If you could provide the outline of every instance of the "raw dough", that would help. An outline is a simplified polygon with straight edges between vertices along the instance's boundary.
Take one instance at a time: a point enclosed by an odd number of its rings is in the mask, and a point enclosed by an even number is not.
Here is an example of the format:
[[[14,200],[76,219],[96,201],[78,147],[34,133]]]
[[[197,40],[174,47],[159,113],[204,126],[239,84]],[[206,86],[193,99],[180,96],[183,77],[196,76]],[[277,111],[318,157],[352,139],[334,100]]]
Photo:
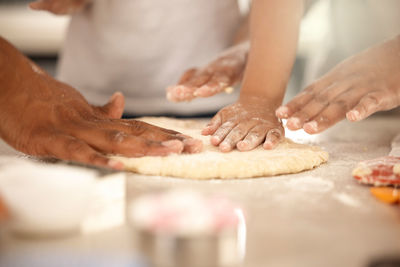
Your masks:
[[[209,141],[210,137],[199,134],[206,123],[204,121],[182,120],[160,117],[147,117],[140,120],[162,127],[172,129],[202,140],[204,145],[202,153],[193,154],[175,154],[164,157],[146,157],[136,158],[112,157],[124,163],[126,170],[149,175],[157,175],[178,177],[196,179],[207,179],[218,178],[225,179],[246,178],[268,176],[300,172],[304,170],[308,170],[320,165],[328,160],[328,153],[315,146],[304,145],[295,143],[287,139],[272,150],[266,150],[261,147],[251,151],[245,152],[240,152],[236,150],[229,153],[225,153],[219,152],[218,148],[211,145]]]

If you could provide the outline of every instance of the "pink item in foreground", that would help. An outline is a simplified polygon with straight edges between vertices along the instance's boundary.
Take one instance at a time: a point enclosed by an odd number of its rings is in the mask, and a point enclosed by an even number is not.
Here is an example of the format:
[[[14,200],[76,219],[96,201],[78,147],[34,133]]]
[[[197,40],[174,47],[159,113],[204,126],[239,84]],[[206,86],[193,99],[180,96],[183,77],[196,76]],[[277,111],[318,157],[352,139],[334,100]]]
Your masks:
[[[239,221],[237,213],[240,209],[231,201],[221,196],[208,196],[193,191],[173,190],[168,192],[145,195],[140,197],[135,201],[130,210],[131,219],[135,226],[141,229],[156,233],[163,233],[179,235],[214,234],[229,229],[236,229],[238,225]]]

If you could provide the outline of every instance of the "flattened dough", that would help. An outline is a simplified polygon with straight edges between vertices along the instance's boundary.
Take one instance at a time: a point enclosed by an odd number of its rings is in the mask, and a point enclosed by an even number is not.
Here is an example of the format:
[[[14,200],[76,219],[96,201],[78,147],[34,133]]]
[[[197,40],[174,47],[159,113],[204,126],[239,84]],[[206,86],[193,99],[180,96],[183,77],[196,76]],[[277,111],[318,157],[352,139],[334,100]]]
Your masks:
[[[283,174],[295,173],[311,169],[327,161],[328,159],[328,153],[315,146],[304,145],[295,143],[287,139],[272,150],[266,150],[261,147],[251,151],[245,152],[240,152],[236,150],[226,153],[219,152],[218,148],[211,145],[209,141],[210,137],[201,135],[200,133],[206,122],[190,120],[182,120],[160,117],[147,117],[140,120],[159,126],[178,131],[203,141],[203,151],[196,154],[175,154],[164,157],[156,157],[152,156],[138,158],[114,157],[125,165],[125,169],[131,171],[142,174],[153,175],[169,176],[193,179],[231,179],[261,177]]]

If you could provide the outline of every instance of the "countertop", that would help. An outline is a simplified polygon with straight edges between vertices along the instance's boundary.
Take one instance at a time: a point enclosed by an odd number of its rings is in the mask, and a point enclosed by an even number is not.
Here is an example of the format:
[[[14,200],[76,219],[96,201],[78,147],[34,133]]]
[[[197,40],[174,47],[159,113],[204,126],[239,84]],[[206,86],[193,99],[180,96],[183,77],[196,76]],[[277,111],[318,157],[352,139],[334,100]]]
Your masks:
[[[357,183],[351,176],[351,171],[357,162],[386,155],[390,149],[390,141],[400,130],[400,115],[376,116],[359,123],[342,122],[329,130],[317,136],[309,136],[303,133],[286,133],[295,141],[319,145],[329,152],[330,158],[327,163],[313,170],[296,174],[262,178],[238,180],[222,180],[201,181],[128,174],[122,183],[118,182],[121,192],[114,195],[113,203],[120,208],[121,221],[103,230],[90,231],[90,226],[87,234],[55,239],[20,239],[4,231],[0,236],[0,266],[18,261],[19,266],[35,266],[35,259],[46,259],[47,266],[63,265],[68,266],[135,266],[134,262],[140,265],[133,238],[128,226],[123,221],[123,206],[139,194],[161,188],[188,187],[207,192],[222,192],[241,204],[246,214],[247,236],[247,246],[244,266],[249,267],[274,266],[367,266],[370,261],[377,258],[389,256],[400,256],[400,210],[398,206],[385,205],[373,198],[369,191],[369,187]],[[15,155],[15,151],[1,142],[0,154]],[[25,260],[30,261],[30,265],[20,264]],[[108,182],[106,176],[101,182]]]

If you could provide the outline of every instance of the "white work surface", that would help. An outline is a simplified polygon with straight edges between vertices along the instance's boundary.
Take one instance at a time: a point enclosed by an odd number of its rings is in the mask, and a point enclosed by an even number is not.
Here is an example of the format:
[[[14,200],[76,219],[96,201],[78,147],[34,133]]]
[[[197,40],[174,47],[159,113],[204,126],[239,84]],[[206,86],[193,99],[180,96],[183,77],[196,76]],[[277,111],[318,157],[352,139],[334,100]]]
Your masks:
[[[359,123],[344,122],[320,135],[311,137],[300,134],[293,136],[289,134],[295,140],[319,145],[329,152],[330,156],[329,162],[313,170],[297,174],[255,179],[198,181],[130,174],[126,180],[126,203],[138,194],[161,188],[187,187],[208,192],[222,192],[241,203],[246,214],[247,234],[247,249],[244,267],[278,266],[367,266],[370,261],[376,258],[395,255],[400,256],[400,210],[398,206],[386,205],[377,201],[370,195],[369,187],[358,184],[351,176],[351,171],[358,161],[383,156],[389,152],[391,139],[400,131],[400,119],[399,114],[385,117],[377,116]],[[5,231],[0,237],[0,263],[19,263],[10,266],[34,266],[32,258],[47,259],[48,266],[137,266],[131,263],[137,259],[133,237],[126,225],[121,225],[102,231],[93,231],[87,234],[55,239],[23,239],[15,237]],[[2,144],[0,151],[4,154],[15,153]],[[31,264],[21,264],[25,258],[31,260]],[[123,202],[115,201],[116,206]],[[1,257],[8,259],[2,262]]]

